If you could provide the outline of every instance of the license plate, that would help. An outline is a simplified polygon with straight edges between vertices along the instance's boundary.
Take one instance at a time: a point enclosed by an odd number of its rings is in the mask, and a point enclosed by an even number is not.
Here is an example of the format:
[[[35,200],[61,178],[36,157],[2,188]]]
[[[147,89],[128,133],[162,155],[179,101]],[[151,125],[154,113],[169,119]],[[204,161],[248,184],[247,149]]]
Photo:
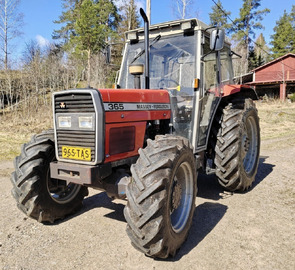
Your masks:
[[[62,146],[62,157],[68,159],[73,159],[80,160],[91,161],[91,148],[74,147],[66,146]]]

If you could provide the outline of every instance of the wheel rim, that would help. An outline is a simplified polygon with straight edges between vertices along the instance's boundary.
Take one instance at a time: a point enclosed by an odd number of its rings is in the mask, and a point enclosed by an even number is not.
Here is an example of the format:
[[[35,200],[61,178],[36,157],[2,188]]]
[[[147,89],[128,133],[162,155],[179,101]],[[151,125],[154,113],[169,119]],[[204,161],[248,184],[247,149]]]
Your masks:
[[[247,174],[251,174],[255,168],[258,152],[258,131],[255,119],[253,116],[249,116],[246,121],[245,130],[243,136],[242,142],[243,156],[244,157],[243,162],[244,169]]]
[[[50,178],[50,174],[48,170],[46,185],[47,183],[47,190],[52,200],[60,204],[65,204],[73,200],[76,196],[80,190],[81,186],[76,184],[71,183],[67,185],[66,181],[57,179],[54,179]]]
[[[193,198],[193,173],[190,164],[186,162],[181,163],[176,172],[174,177],[171,195],[170,210],[170,216],[172,229],[177,233],[181,232],[184,228],[188,220],[191,211]]]

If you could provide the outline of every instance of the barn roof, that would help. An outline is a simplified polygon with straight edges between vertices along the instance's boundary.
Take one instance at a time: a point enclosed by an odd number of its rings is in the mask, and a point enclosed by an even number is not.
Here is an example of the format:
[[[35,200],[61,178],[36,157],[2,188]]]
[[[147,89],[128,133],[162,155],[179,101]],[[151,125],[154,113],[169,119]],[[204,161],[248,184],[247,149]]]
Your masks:
[[[295,57],[295,54],[291,53],[287,53],[289,54],[286,54],[269,62],[252,70],[252,72],[255,72],[261,69],[266,67],[267,66],[271,65],[277,62],[281,61],[281,60],[291,56],[291,57]]]

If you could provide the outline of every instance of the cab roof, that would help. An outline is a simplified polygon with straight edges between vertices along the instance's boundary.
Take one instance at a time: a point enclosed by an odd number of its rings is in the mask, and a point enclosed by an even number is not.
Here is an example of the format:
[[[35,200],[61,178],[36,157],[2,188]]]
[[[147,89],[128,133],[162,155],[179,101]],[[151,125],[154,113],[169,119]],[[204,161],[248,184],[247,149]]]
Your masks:
[[[191,19],[176,20],[167,22],[151,25],[149,27],[150,33],[150,37],[156,36],[160,34],[163,36],[175,34],[182,33],[185,31],[187,31],[204,30],[210,27],[206,24],[202,22],[195,18]],[[144,38],[144,28],[139,28],[132,30],[128,31],[125,33],[127,42],[128,41],[137,39],[140,40]]]

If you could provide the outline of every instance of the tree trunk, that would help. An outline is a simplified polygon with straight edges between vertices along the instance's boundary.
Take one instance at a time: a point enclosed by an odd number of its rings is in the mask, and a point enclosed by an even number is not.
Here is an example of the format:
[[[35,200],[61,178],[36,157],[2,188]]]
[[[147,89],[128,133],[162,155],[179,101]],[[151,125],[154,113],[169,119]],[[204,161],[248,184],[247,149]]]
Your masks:
[[[5,0],[4,5],[5,5],[4,10],[4,52],[5,56],[4,61],[5,70],[7,71],[8,67],[8,24],[7,5],[8,5],[7,0]]]
[[[87,77],[87,81],[88,87],[90,87],[91,77],[91,51],[90,49],[86,52],[88,53],[88,57],[87,61],[88,59],[88,64]]]

